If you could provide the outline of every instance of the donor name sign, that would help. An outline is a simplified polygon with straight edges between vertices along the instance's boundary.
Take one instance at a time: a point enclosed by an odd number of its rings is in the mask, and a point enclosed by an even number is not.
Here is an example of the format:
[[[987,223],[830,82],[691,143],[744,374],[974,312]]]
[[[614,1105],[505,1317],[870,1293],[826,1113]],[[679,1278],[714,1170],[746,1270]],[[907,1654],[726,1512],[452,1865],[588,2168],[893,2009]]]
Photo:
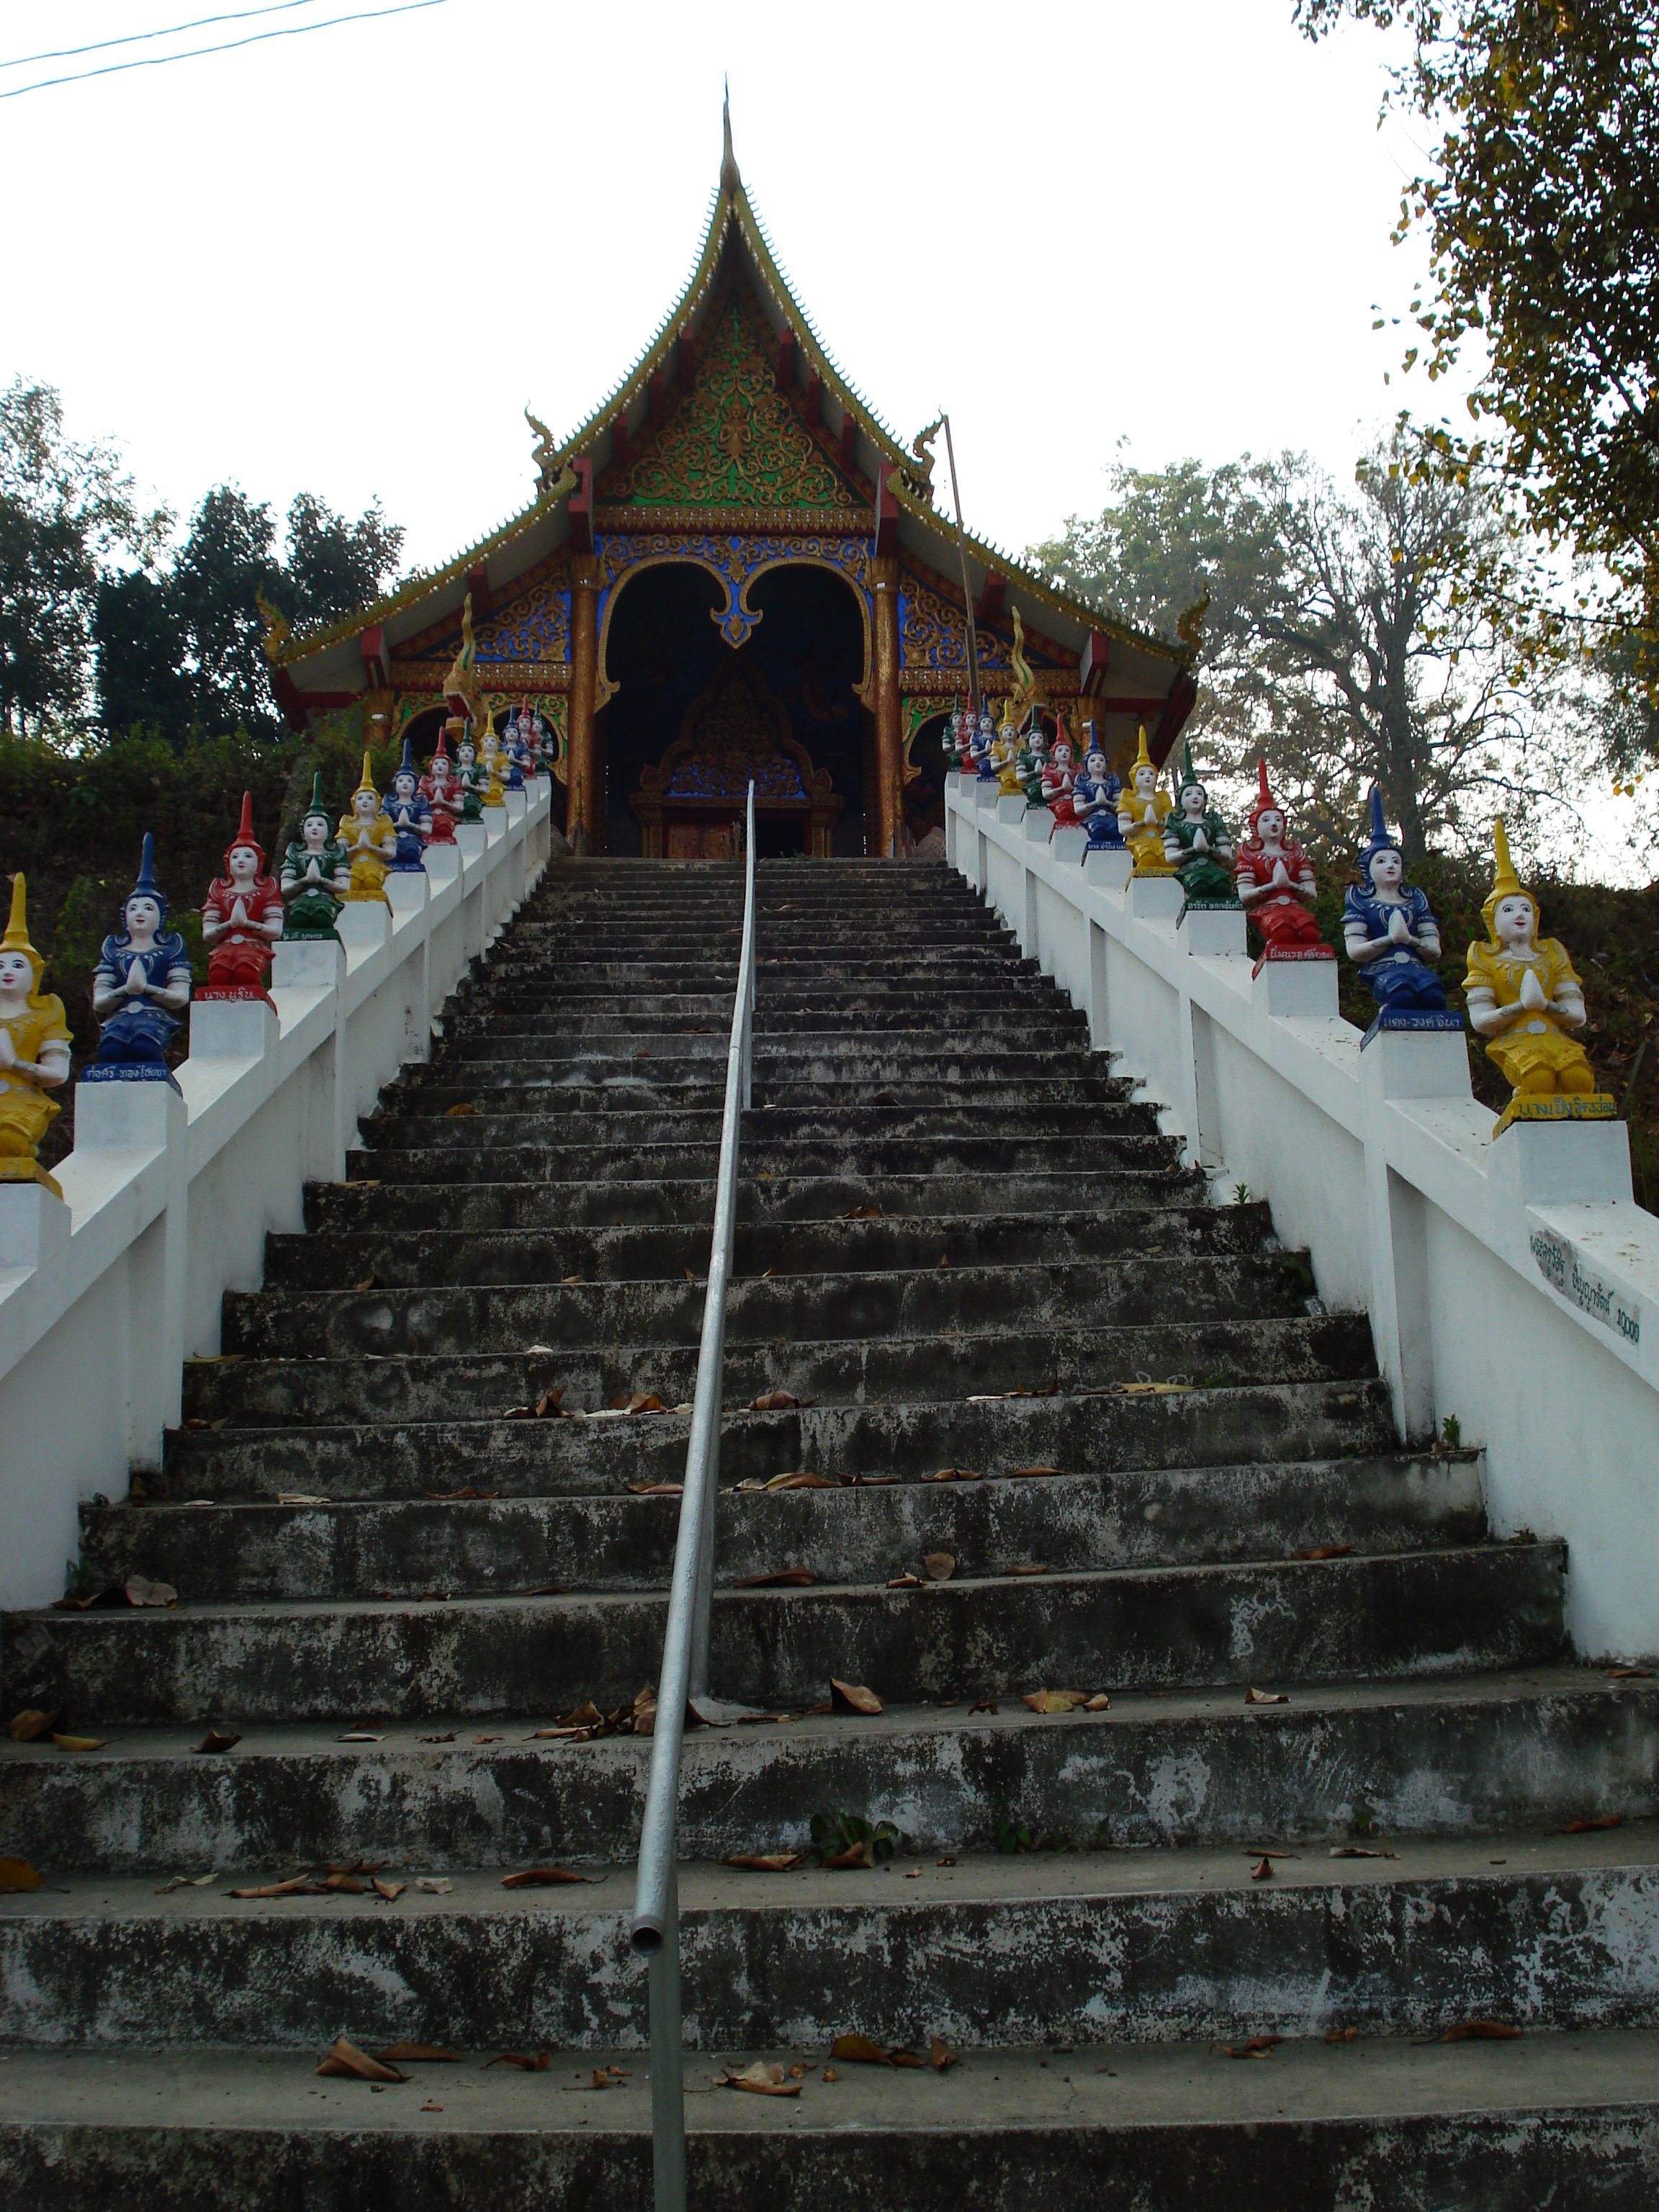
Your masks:
[[[1540,1273],[1558,1292],[1634,1346],[1641,1341],[1640,1305],[1606,1283],[1583,1265],[1570,1241],[1547,1230],[1534,1230],[1530,1236],[1530,1247]]]

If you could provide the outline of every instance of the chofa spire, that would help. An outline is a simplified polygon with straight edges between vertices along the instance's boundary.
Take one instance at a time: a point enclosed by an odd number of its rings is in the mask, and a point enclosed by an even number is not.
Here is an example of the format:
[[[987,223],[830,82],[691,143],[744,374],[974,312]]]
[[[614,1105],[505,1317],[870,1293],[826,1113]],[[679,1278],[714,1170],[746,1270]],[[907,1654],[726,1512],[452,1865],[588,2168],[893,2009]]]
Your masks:
[[[719,183],[722,193],[731,197],[741,189],[741,179],[733,150],[729,100],[729,80],[724,82],[722,118],[723,137],[723,155]]]

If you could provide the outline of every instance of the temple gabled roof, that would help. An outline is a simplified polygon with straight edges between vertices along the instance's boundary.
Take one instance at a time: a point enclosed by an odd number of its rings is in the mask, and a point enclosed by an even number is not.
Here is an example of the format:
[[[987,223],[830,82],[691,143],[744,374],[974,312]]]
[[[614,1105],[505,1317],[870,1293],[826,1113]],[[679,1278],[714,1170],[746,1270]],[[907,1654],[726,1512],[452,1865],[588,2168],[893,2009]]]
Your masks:
[[[543,488],[533,502],[436,570],[415,573],[379,602],[345,619],[298,636],[276,627],[267,644],[287,710],[335,704],[371,685],[366,662],[389,670],[391,655],[459,623],[464,599],[482,582],[496,601],[570,539],[568,491],[556,489],[578,460],[587,472],[592,508],[672,507],[682,527],[690,509],[787,509],[798,525],[804,513],[868,536],[881,507],[894,519],[898,550],[921,563],[939,591],[961,601],[961,568],[953,520],[933,508],[930,460],[902,445],[833,361],[778,266],[732,155],[728,109],[722,165],[699,258],[684,290],[625,376],[562,444],[537,454]],[[710,353],[733,319],[747,321],[770,364],[767,406],[778,446],[794,456],[723,485],[717,452],[699,485],[649,469],[651,447],[687,429],[686,410],[697,405]],[[1192,649],[1120,622],[1030,571],[994,544],[967,538],[969,586],[981,608],[1015,596],[1035,635],[1072,659],[1103,634],[1113,647],[1111,690],[1164,697],[1192,663]],[[693,446],[718,447],[718,425],[709,424]]]

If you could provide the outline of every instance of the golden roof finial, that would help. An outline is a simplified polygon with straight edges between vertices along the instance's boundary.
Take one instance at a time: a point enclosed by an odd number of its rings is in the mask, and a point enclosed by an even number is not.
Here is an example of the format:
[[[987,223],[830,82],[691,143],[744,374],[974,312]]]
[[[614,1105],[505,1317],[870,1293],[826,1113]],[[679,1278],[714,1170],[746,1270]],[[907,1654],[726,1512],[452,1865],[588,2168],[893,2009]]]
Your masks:
[[[720,190],[725,195],[734,196],[741,188],[741,179],[733,150],[729,100],[729,80],[725,80],[723,87],[723,157],[720,177]]]
[[[290,624],[280,610],[270,602],[261,586],[256,586],[256,605],[264,625],[264,650],[268,659],[273,662],[277,660],[290,635]]]
[[[1200,599],[1185,611],[1178,619],[1176,626],[1177,637],[1192,653],[1199,650],[1202,642],[1201,634],[1206,616],[1211,603],[1211,595],[1207,588]]]

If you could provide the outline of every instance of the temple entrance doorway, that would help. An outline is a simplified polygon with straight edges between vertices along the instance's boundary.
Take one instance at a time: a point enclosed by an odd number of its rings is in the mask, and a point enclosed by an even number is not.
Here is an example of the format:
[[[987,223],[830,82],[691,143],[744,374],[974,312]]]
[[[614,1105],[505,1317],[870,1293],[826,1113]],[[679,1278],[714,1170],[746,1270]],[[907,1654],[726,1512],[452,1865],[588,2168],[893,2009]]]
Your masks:
[[[748,601],[760,617],[743,646],[731,647],[712,618],[725,596],[708,572],[687,563],[647,568],[620,586],[606,634],[605,671],[618,690],[595,722],[605,780],[608,851],[673,859],[724,858],[733,853],[749,778],[757,783],[757,847],[759,856],[857,854],[864,851],[864,763],[871,719],[856,697],[865,653],[862,610],[851,586],[830,573],[805,566],[774,570],[752,586]]]

